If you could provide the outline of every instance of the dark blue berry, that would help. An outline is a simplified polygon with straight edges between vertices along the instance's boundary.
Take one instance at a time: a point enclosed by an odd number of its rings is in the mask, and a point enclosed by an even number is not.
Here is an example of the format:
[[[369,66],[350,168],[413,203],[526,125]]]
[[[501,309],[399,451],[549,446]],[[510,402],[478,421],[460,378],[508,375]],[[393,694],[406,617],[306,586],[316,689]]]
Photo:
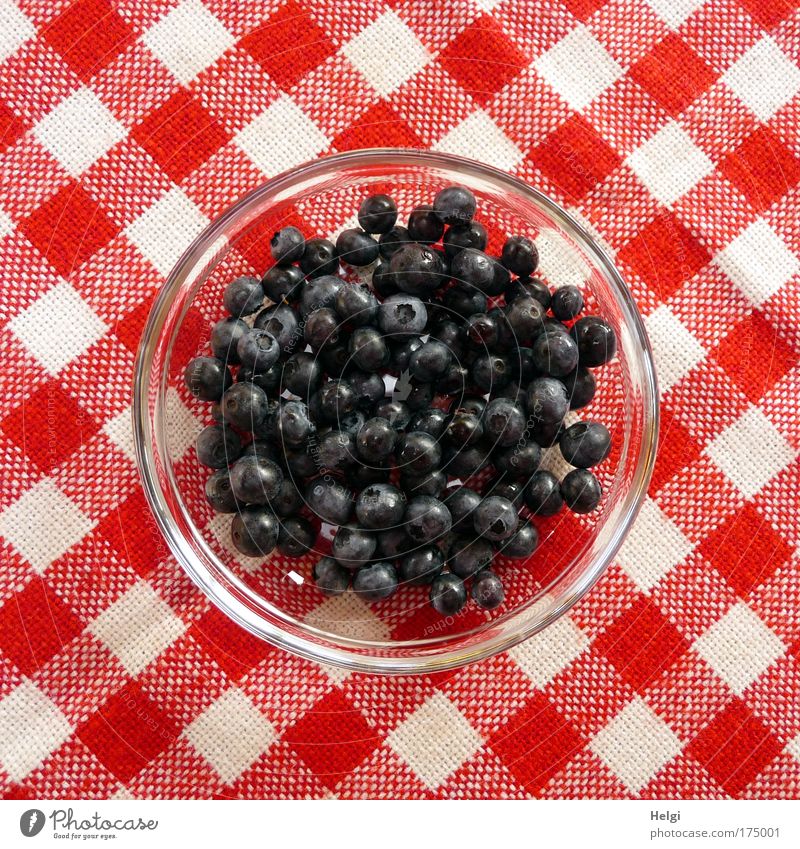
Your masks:
[[[270,242],[270,251],[275,262],[281,264],[288,264],[299,261],[303,257],[306,243],[302,232],[294,226],[287,226],[274,233]]]
[[[303,329],[304,341],[314,349],[318,351],[326,345],[335,345],[339,340],[340,320],[336,312],[331,307],[321,307],[310,312],[306,317]]]
[[[402,557],[399,564],[398,573],[401,582],[413,585],[429,585],[441,573],[444,565],[444,556],[438,547],[433,545],[420,547]]]
[[[211,345],[214,356],[227,364],[234,365],[239,364],[239,359],[237,351],[237,346],[240,339],[249,329],[248,325],[239,318],[229,317],[219,321],[213,326],[211,334]]]
[[[462,410],[458,410],[452,414],[447,424],[444,434],[447,441],[453,445],[460,447],[478,444],[483,436],[484,430],[481,416]]]
[[[242,276],[235,279],[226,286],[223,295],[223,303],[226,310],[234,317],[239,317],[251,314],[259,310],[263,303],[264,293],[259,280],[254,277]]]
[[[313,566],[312,575],[313,581],[323,594],[330,597],[342,594],[347,590],[350,584],[351,573],[339,565],[333,558],[324,556]]]
[[[435,197],[433,207],[436,214],[444,223],[451,225],[467,225],[471,222],[476,210],[476,197],[467,187],[453,185],[440,190]]]
[[[244,508],[235,515],[231,527],[231,536],[234,546],[242,553],[248,556],[257,557],[264,556],[273,551],[277,543],[279,528],[279,522],[277,518],[268,508],[261,506],[253,506]]]
[[[405,515],[405,527],[407,535],[413,540],[420,543],[431,542],[445,535],[450,531],[452,520],[448,508],[438,499],[428,496],[417,496],[409,501],[407,507]]]
[[[579,355],[578,347],[573,338],[566,333],[555,331],[546,331],[538,335],[532,343],[532,355],[534,364],[539,371],[554,377],[562,377],[568,374],[577,367]]]
[[[193,396],[208,401],[219,401],[225,391],[234,382],[230,371],[222,360],[214,357],[198,357],[191,360],[187,366],[184,373],[185,384]]]
[[[467,602],[467,592],[463,581],[454,574],[446,573],[436,577],[431,586],[430,601],[435,610],[444,616],[453,616],[460,612]]]
[[[559,446],[564,459],[573,466],[586,469],[598,464],[608,457],[611,446],[611,437],[607,428],[602,423],[591,421],[575,423],[564,431],[559,440]]]
[[[551,307],[554,316],[561,321],[568,321],[573,319],[582,311],[584,302],[582,293],[576,286],[570,285],[565,285],[556,290],[552,296]]]
[[[222,513],[236,513],[240,506],[232,491],[229,472],[227,468],[219,468],[207,479],[205,487],[205,495],[208,502],[215,511]]]
[[[357,400],[355,391],[346,380],[330,380],[322,385],[312,398],[309,407],[315,419],[332,424],[338,423],[342,417],[350,413],[355,409]]]
[[[471,590],[471,597],[480,608],[487,610],[493,610],[500,606],[503,602],[505,597],[504,590],[502,583],[496,574],[489,570],[485,570],[473,579]]]
[[[438,252],[423,244],[411,243],[404,246],[393,255],[390,261],[390,271],[399,290],[406,293],[416,295],[428,294],[439,288],[444,281],[445,277],[444,262]]]
[[[378,601],[389,597],[397,590],[398,584],[397,574],[393,564],[386,562],[378,562],[362,568],[356,573],[353,582],[353,589],[359,595],[369,601]]]
[[[579,352],[581,365],[590,368],[597,367],[606,363],[615,356],[617,344],[615,332],[608,322],[597,316],[585,316],[577,321],[570,330],[570,334],[577,344]]]
[[[444,453],[442,465],[450,476],[471,477],[489,464],[490,449],[482,445],[459,448],[451,445]]]
[[[402,401],[390,398],[386,398],[375,405],[374,412],[375,417],[385,418],[396,431],[405,430],[411,419],[412,412],[406,403]]]
[[[569,406],[570,410],[580,409],[588,405],[594,397],[596,389],[596,381],[591,371],[582,365],[560,379],[564,383],[569,399]]]
[[[319,387],[323,378],[322,368],[318,359],[312,354],[305,352],[299,352],[290,356],[283,365],[282,384],[289,392],[299,397],[303,400],[307,400]]]
[[[541,303],[541,304],[546,311],[550,306],[552,298],[550,290],[547,285],[537,278],[525,277],[521,277],[511,281],[505,291],[505,299],[507,304],[511,302],[518,297],[523,297],[527,296],[532,297]]]
[[[494,459],[494,465],[498,472],[506,475],[515,480],[528,480],[540,465],[542,452],[540,447],[535,441],[524,441],[520,443],[513,445],[498,453]]]
[[[561,494],[564,501],[572,512],[579,514],[591,513],[598,506],[602,493],[600,485],[596,477],[588,469],[576,468],[567,474],[561,482]]]
[[[393,255],[404,246],[413,241],[407,229],[401,226],[393,226],[391,229],[381,235],[379,239],[379,253],[384,260],[390,260]]]
[[[359,207],[358,218],[359,224],[367,233],[380,234],[388,233],[395,225],[398,213],[396,204],[392,198],[384,194],[375,194],[364,199]]]
[[[280,347],[275,337],[267,330],[252,328],[240,338],[237,347],[237,353],[242,366],[254,372],[264,372],[277,362],[280,356]]]
[[[377,530],[387,529],[401,524],[406,508],[406,498],[403,492],[396,487],[389,484],[378,483],[365,487],[356,499],[355,508],[357,518],[363,527]]]
[[[303,505],[303,496],[297,488],[295,484],[290,478],[285,476],[278,493],[270,499],[269,506],[278,516],[283,517],[291,516],[297,513]]]
[[[373,559],[377,544],[376,536],[368,531],[351,525],[339,526],[332,542],[331,553],[338,563],[348,569],[359,569]]]
[[[325,307],[335,311],[336,297],[341,288],[345,285],[342,279],[334,275],[326,274],[307,280],[303,286],[300,298],[300,312],[305,318],[315,310]]]
[[[526,417],[524,411],[508,398],[498,398],[489,402],[484,413],[483,420],[484,433],[494,446],[505,447],[518,443],[523,437],[526,426]]]
[[[396,294],[388,297],[381,303],[378,309],[378,324],[384,335],[395,337],[412,335],[417,336],[423,333],[428,320],[428,314],[424,303],[417,297],[407,294]]]
[[[473,518],[475,532],[480,536],[484,536],[491,540],[498,541],[506,539],[515,532],[518,524],[518,516],[517,509],[511,501],[503,497],[490,495],[484,499],[479,507],[475,510]]]
[[[538,548],[539,538],[538,532],[535,527],[529,520],[525,519],[520,522],[519,526],[514,534],[502,543],[499,553],[503,556],[512,559],[523,559],[528,557]]]
[[[303,517],[294,516],[285,518],[280,522],[277,546],[279,551],[284,555],[296,557],[302,556],[312,549],[317,539],[317,532],[312,523]]]
[[[412,376],[423,382],[430,382],[444,375],[447,370],[451,360],[451,351],[445,344],[437,339],[431,338],[414,351],[410,359],[409,368]]]
[[[417,242],[432,244],[436,242],[442,237],[444,230],[444,225],[431,206],[425,204],[416,207],[411,213],[408,222],[408,232],[411,239]]]
[[[483,224],[473,221],[468,224],[457,224],[449,227],[443,237],[443,243],[446,256],[451,260],[463,249],[470,248],[484,251],[488,242],[487,232]]]
[[[248,454],[241,457],[235,462],[230,471],[231,488],[236,499],[243,504],[266,504],[272,499],[277,497],[280,493],[284,478],[283,473],[277,463],[264,457],[253,454]]]
[[[345,525],[352,515],[354,506],[353,493],[340,483],[333,480],[320,478],[310,483],[307,487],[305,493],[305,501],[310,510],[324,521],[337,525]]]
[[[377,548],[381,557],[392,559],[402,556],[412,550],[416,550],[417,546],[406,534],[403,526],[398,526],[377,533]]]
[[[470,374],[472,381],[477,388],[486,393],[504,386],[511,380],[511,371],[509,361],[501,355],[492,353],[484,353],[477,357],[470,370]]]
[[[487,308],[488,302],[485,294],[476,289],[467,290],[456,288],[451,288],[445,292],[442,301],[447,310],[459,316],[466,318],[475,313],[484,312]]]
[[[293,446],[303,445],[316,431],[316,427],[309,414],[309,408],[304,402],[290,400],[281,405],[276,418],[276,434],[282,444]]]
[[[480,539],[471,539],[462,537],[455,540],[451,548],[450,556],[448,561],[450,570],[459,577],[463,579],[469,578],[491,565],[494,555],[494,548],[488,540]]]
[[[379,247],[378,242],[360,228],[352,228],[341,231],[336,241],[336,250],[341,261],[349,265],[359,267],[370,265],[378,259]]]
[[[302,332],[299,328],[299,320],[296,312],[291,307],[284,303],[280,303],[259,312],[254,322],[254,328],[267,330],[276,338],[281,349],[291,351],[302,338]]]
[[[303,280],[303,272],[296,266],[285,266],[275,265],[267,271],[261,281],[261,285],[264,293],[269,299],[276,303],[286,300],[294,300],[298,296],[300,287]]]
[[[372,274],[372,287],[375,293],[382,299],[384,299],[399,292],[395,277],[390,268],[390,261],[387,259],[382,259],[376,266]]]
[[[398,467],[405,473],[418,474],[423,474],[437,467],[441,461],[441,448],[436,438],[427,433],[421,432],[409,432],[402,438],[399,448],[396,453]]]
[[[269,408],[266,393],[261,388],[250,382],[236,382],[224,394],[221,401],[221,408],[224,420],[228,423],[241,430],[254,431],[260,427],[266,416]]]
[[[533,514],[545,517],[557,514],[563,506],[563,499],[561,495],[558,479],[548,471],[541,470],[534,473],[525,491],[525,503]]]
[[[320,437],[316,449],[317,457],[323,473],[334,472],[345,474],[356,463],[355,448],[355,437],[351,434],[336,430],[331,430]]]
[[[473,528],[473,514],[482,501],[481,495],[470,488],[459,485],[447,491],[443,500],[451,513],[452,521],[452,530],[456,532],[471,532]]]
[[[359,369],[366,372],[376,372],[384,367],[389,363],[390,353],[388,346],[381,332],[376,327],[358,327],[352,333],[349,343],[349,350],[353,364]]]
[[[531,274],[537,267],[539,257],[537,248],[531,240],[523,236],[512,236],[507,239],[502,249],[501,262],[510,271],[521,277],[525,277]]]
[[[451,263],[451,276],[456,280],[459,287],[469,291],[476,289],[485,294],[489,294],[494,285],[496,261],[482,251],[471,248],[467,248],[456,254]]]
[[[300,260],[300,266],[306,276],[312,278],[324,275],[331,275],[336,273],[339,265],[335,245],[327,239],[321,238],[312,238],[306,242],[305,250]]]
[[[345,284],[339,290],[336,296],[335,305],[336,312],[340,319],[355,327],[371,324],[377,319],[378,303],[373,293],[368,287],[351,284]]]
[[[528,386],[526,393],[526,406],[528,414],[532,421],[547,424],[557,424],[563,420],[569,409],[569,402],[564,384],[555,378],[547,377],[541,377],[533,380]]]
[[[408,425],[409,432],[420,431],[428,434],[438,439],[444,432],[448,419],[448,414],[443,410],[436,408],[428,408],[413,415]]]
[[[529,341],[542,331],[544,326],[545,309],[538,300],[529,296],[522,296],[515,299],[504,308],[505,319],[517,339],[521,343]]]
[[[413,497],[419,495],[427,495],[439,498],[443,492],[447,484],[447,475],[439,469],[435,469],[423,474],[401,474],[401,485],[408,496]]]
[[[356,449],[359,456],[364,461],[373,463],[382,461],[392,453],[397,439],[397,432],[390,422],[384,418],[377,417],[368,420],[359,431],[356,437]]]
[[[347,374],[347,380],[355,393],[358,407],[365,410],[370,410],[381,399],[385,396],[385,384],[380,374],[367,372],[355,369],[350,369]]]

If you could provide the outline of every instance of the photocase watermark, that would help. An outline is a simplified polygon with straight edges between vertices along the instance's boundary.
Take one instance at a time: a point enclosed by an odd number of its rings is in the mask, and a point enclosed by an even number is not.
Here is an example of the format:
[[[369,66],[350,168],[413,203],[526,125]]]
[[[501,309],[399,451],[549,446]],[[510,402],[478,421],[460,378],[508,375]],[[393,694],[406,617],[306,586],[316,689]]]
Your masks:
[[[95,839],[108,840],[116,838],[119,832],[145,831],[155,831],[159,825],[159,820],[128,817],[112,819],[105,818],[96,810],[90,816],[77,815],[73,808],[68,808],[55,808],[47,815],[40,809],[28,809],[21,815],[19,825],[21,833],[27,837],[35,837],[43,831],[49,822],[49,833],[56,839],[80,840]]]

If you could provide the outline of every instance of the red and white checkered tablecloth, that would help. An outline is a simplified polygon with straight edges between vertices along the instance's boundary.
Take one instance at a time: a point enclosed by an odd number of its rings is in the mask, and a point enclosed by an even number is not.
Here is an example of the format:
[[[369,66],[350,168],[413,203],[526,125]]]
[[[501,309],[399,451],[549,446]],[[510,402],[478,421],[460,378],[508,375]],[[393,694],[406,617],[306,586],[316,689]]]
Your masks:
[[[196,0],[0,0],[0,455],[0,791],[10,797],[797,797],[800,793],[800,12],[793,0]],[[245,634],[216,612],[177,566],[148,521],[134,465],[129,417],[133,355],[153,296],[184,246],[224,207],[269,176],[320,154],[375,145],[432,148],[467,155],[512,171],[565,203],[608,243],[637,297],[652,338],[662,389],[662,442],[649,498],[616,563],[569,617],[507,654],[453,673],[402,679],[348,674],[294,658]]]

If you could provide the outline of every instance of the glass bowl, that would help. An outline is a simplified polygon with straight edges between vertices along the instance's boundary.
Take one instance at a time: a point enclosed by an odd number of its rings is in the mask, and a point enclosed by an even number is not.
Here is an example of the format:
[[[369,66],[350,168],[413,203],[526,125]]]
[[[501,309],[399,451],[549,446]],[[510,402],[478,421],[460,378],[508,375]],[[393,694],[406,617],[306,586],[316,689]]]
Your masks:
[[[613,264],[584,229],[556,203],[518,179],[486,165],[450,155],[406,150],[377,149],[351,152],[314,161],[268,181],[222,214],[187,248],[155,300],[142,339],[136,365],[133,414],[138,465],[146,497],[170,549],[192,579],[222,611],[257,637],[317,662],[379,673],[416,673],[455,668],[511,648],[559,618],[587,592],[615,556],[641,505],[654,462],[658,425],[657,389],[650,349],[643,324],[630,293]],[[528,561],[498,561],[495,568],[504,578],[506,602],[492,613],[480,610],[472,602],[457,616],[441,617],[427,603],[427,587],[404,587],[390,599],[369,605],[351,592],[326,600],[309,578],[318,553],[294,560],[275,553],[260,561],[238,554],[229,541],[230,515],[215,514],[205,500],[203,486],[209,472],[198,464],[192,447],[196,433],[211,420],[207,403],[193,398],[184,386],[183,371],[190,358],[207,351],[209,329],[223,314],[221,298],[224,285],[239,274],[262,274],[269,265],[270,234],[289,223],[302,224],[305,233],[329,236],[352,223],[361,199],[369,193],[388,192],[397,200],[402,220],[417,203],[429,202],[440,188],[454,183],[468,186],[478,198],[478,218],[500,242],[488,246],[497,253],[505,234],[525,234],[535,238],[542,259],[537,274],[552,286],[573,283],[582,287],[588,311],[600,313],[616,328],[618,356],[595,373],[598,381],[597,397],[579,417],[602,420],[613,432],[613,453],[596,470],[605,494],[598,510],[581,517],[564,510],[552,519],[536,520],[542,543]],[[567,468],[556,447],[547,452],[545,465],[561,473]]]

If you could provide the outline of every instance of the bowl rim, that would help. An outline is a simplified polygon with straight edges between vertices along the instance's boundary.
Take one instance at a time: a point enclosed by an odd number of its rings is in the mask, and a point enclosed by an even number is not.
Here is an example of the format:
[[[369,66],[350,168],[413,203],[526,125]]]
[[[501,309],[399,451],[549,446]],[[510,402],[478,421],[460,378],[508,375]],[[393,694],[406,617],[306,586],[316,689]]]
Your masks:
[[[278,647],[315,662],[335,665],[353,671],[393,674],[432,673],[461,667],[507,650],[546,628],[573,607],[594,585],[616,555],[641,508],[654,467],[659,429],[659,392],[652,352],[644,322],[629,288],[604,249],[573,215],[545,194],[514,175],[490,165],[453,154],[406,148],[366,148],[320,157],[276,175],[238,199],[213,220],[191,242],[170,271],[155,298],[142,334],[134,367],[132,418],[137,469],[148,505],[171,552],[192,581],[230,618],[254,635]],[[642,442],[632,480],[611,538],[555,606],[544,617],[532,617],[513,633],[490,636],[479,643],[460,646],[436,654],[398,655],[371,655],[320,642],[286,631],[261,618],[258,626],[242,612],[243,604],[191,556],[180,543],[181,533],[174,527],[157,472],[158,459],[153,452],[153,430],[149,412],[150,376],[159,337],[168,316],[174,296],[182,281],[181,272],[196,265],[232,220],[263,197],[297,181],[300,176],[310,178],[335,168],[355,165],[384,164],[387,157],[409,166],[427,164],[464,172],[506,184],[549,214],[562,230],[574,237],[605,274],[640,353],[643,422]],[[165,384],[166,372],[160,381]]]

